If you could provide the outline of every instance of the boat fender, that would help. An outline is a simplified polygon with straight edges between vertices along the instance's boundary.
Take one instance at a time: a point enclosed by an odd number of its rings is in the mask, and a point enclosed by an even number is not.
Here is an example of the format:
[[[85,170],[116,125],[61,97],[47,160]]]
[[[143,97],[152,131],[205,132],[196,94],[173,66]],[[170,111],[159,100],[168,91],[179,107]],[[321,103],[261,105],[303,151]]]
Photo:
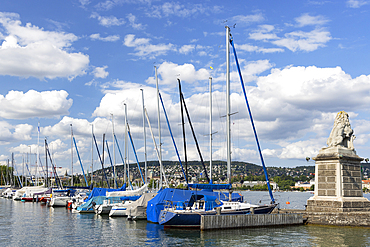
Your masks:
[[[217,215],[221,215],[221,212],[222,208],[220,207],[216,207],[216,213]]]
[[[255,213],[255,208],[253,207],[250,208],[250,213],[253,214]]]

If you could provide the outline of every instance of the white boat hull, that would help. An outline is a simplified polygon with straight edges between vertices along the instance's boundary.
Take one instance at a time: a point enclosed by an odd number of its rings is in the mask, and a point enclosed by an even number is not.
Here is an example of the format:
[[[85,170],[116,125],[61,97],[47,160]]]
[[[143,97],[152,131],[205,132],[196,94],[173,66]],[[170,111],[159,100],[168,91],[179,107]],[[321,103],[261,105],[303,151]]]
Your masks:
[[[113,206],[110,211],[109,216],[112,217],[124,217],[128,216],[126,214],[127,208],[134,202],[132,201],[126,201],[122,204]]]
[[[70,200],[70,197],[52,197],[50,201],[50,206],[53,207],[66,207],[68,200]]]

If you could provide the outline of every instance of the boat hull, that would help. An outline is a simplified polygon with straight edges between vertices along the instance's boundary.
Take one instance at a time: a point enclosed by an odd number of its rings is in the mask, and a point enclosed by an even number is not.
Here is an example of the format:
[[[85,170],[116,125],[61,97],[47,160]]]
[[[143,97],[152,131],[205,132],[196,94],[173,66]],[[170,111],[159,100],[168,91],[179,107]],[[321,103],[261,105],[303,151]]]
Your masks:
[[[110,211],[109,214],[110,217],[124,217],[128,216],[126,214],[127,207],[117,206],[113,206]]]
[[[110,212],[112,208],[112,205],[97,205],[99,206],[95,206],[94,209],[95,213],[99,215],[108,215]]]
[[[34,198],[30,197],[23,197],[22,196],[21,201],[28,202],[33,202],[34,200]]]
[[[163,225],[166,227],[177,227],[181,228],[185,227],[192,228],[196,228],[200,227],[201,215],[213,215],[217,214],[215,212],[205,213],[201,214],[197,212],[175,212],[164,210],[162,210],[159,217],[159,224]]]
[[[177,211],[167,210],[166,209],[161,211],[159,218],[159,224],[163,225],[167,228],[174,227],[178,228],[183,227],[198,228],[200,227],[201,215],[216,215],[216,210],[204,211],[180,211],[182,210]],[[253,209],[254,214],[269,214],[273,211],[277,204],[272,204],[270,205],[265,205],[257,207]],[[227,210],[221,211],[221,215],[229,215],[248,214],[252,213],[250,209],[246,209],[242,210]]]

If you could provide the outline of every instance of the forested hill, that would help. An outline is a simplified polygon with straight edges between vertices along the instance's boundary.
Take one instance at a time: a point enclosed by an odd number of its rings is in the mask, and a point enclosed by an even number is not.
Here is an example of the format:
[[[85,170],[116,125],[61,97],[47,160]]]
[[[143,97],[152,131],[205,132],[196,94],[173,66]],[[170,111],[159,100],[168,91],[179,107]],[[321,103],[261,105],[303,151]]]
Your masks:
[[[298,177],[302,175],[307,176],[313,175],[315,170],[315,166],[300,166],[295,168],[279,167],[267,167],[268,174],[270,178],[283,175],[288,176]],[[252,179],[257,180],[256,177],[262,176],[264,175],[263,171],[262,166],[250,163],[244,162],[237,162],[233,161],[232,164],[232,176],[240,176],[244,177],[248,176]],[[223,177],[226,176],[227,165],[225,161],[212,161],[213,171],[213,177],[220,177],[223,181]],[[188,171],[190,176],[195,175],[200,175],[203,171],[203,167],[200,161],[188,161]],[[167,174],[173,174],[177,172],[182,172],[181,167],[179,161],[163,161],[165,171],[171,171]],[[154,174],[156,177],[159,173],[159,161],[147,161],[147,166]],[[130,163],[130,171],[139,176],[136,163]],[[123,165],[115,166],[118,174],[124,172]],[[208,171],[209,169],[209,162],[205,162],[204,164]],[[139,162],[141,169],[145,168],[144,167],[144,162]],[[101,169],[94,172],[94,174],[101,174]],[[104,168],[107,172],[111,171],[111,168]],[[185,166],[184,161],[181,165]]]

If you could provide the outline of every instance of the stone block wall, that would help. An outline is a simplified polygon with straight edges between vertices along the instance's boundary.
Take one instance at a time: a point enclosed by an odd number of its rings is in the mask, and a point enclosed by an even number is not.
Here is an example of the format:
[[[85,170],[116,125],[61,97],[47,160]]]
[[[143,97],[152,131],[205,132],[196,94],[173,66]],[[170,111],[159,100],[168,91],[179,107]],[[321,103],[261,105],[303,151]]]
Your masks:
[[[342,176],[342,193],[343,197],[361,197],[363,196],[362,191],[361,170],[361,165],[359,164],[341,164]]]
[[[334,212],[370,212],[370,201],[362,200],[361,200],[339,201],[327,199],[328,200],[312,200],[308,199],[307,204],[306,210],[308,211],[321,212],[329,212],[327,213]]]
[[[322,164],[317,164],[317,168],[318,184],[317,183],[318,191],[318,196],[337,196],[336,189],[336,165],[338,164],[332,163],[320,163]]]
[[[312,224],[327,225],[346,226],[357,226],[370,227],[370,212],[361,212],[343,213],[311,212],[306,212],[308,213],[304,216],[308,218],[307,224]]]
[[[351,212],[370,212],[370,201],[364,198],[363,199],[361,173],[361,158],[357,156],[347,156],[340,154],[336,154],[324,153],[315,158],[316,164],[316,181],[315,196],[311,197],[307,202],[307,211],[312,212],[342,213]]]

